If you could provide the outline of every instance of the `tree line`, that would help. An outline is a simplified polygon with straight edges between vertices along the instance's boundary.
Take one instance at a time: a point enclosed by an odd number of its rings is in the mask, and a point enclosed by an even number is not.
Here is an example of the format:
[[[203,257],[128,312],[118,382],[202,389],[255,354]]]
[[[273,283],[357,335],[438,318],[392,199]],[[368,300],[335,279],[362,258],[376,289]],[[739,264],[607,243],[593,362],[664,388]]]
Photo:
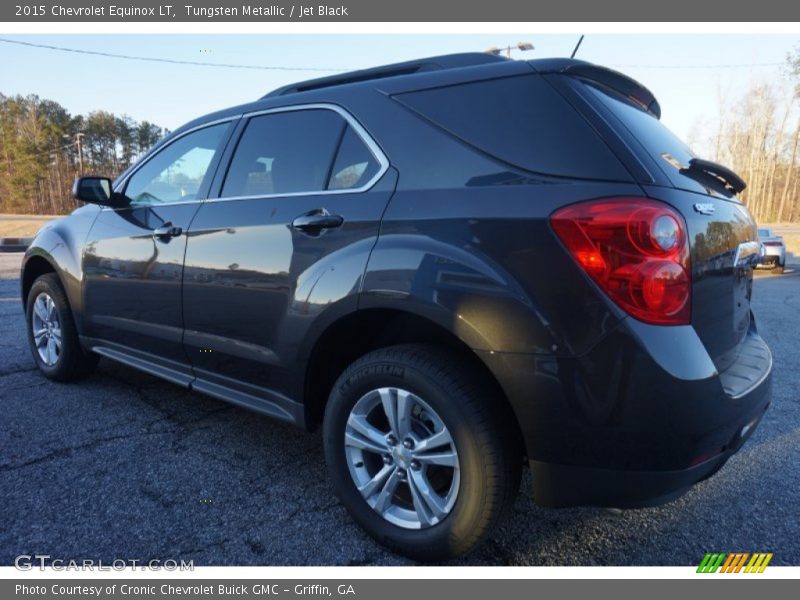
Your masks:
[[[57,102],[33,96],[6,96],[0,93],[0,213],[62,214],[72,210],[78,205],[71,195],[72,182],[81,172],[114,177],[126,168],[168,132],[164,129],[147,121],[138,122],[125,115],[119,116],[107,111],[96,111],[85,115],[73,115]]]
[[[718,93],[718,113],[699,144],[712,159],[733,169],[747,182],[747,188],[740,196],[758,222],[779,222],[800,221],[800,45],[788,55],[785,77],[769,80],[755,80],[738,93],[720,89]]]

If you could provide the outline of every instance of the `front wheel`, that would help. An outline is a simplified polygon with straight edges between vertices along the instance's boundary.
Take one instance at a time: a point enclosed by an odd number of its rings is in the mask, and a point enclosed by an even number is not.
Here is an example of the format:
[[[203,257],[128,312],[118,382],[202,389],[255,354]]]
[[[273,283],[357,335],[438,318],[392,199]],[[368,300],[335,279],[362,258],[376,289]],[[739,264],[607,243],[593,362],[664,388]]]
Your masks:
[[[418,560],[443,560],[467,553],[487,538],[512,502],[518,490],[522,460],[516,438],[492,389],[440,350],[422,345],[401,345],[371,352],[351,365],[335,382],[326,410],[324,425],[325,455],[337,494],[357,522],[374,538],[395,551]]]
[[[34,281],[27,298],[26,315],[29,345],[34,359],[41,372],[50,379],[57,381],[70,381],[82,378],[91,373],[98,361],[98,355],[84,351],[81,346],[66,295],[56,275],[49,273],[39,277]]]

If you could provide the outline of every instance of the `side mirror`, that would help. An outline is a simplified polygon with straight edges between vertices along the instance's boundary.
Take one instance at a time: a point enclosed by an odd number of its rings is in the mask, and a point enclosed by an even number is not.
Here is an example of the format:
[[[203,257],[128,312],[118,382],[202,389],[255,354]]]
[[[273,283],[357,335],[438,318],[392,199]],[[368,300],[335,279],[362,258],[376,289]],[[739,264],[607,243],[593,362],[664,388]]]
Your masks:
[[[74,197],[78,200],[89,203],[96,204],[103,206],[115,206],[119,204],[116,200],[118,199],[118,195],[113,192],[111,179],[103,177],[88,176],[77,178],[74,183],[72,192]]]

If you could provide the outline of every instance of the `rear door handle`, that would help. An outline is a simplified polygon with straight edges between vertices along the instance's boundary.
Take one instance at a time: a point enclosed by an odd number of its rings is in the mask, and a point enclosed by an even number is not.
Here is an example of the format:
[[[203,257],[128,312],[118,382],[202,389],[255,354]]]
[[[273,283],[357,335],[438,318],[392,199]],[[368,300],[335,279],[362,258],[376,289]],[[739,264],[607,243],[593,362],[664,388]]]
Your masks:
[[[152,234],[154,238],[170,238],[180,236],[182,233],[182,228],[178,226],[174,226],[171,222],[168,222],[155,229]]]
[[[292,227],[307,232],[318,232],[324,229],[328,229],[340,227],[344,221],[343,217],[339,215],[332,215],[325,208],[315,210],[295,218],[292,223]]]

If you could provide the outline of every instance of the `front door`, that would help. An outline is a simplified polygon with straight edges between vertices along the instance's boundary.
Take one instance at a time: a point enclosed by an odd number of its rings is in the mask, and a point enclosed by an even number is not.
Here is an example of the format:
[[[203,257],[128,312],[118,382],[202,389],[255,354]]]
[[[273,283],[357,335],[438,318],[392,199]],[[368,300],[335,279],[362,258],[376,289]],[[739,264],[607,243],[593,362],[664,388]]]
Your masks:
[[[181,285],[187,231],[209,187],[215,161],[232,125],[227,122],[192,131],[175,139],[148,159],[127,178],[121,190],[128,202],[123,207],[102,209],[90,231],[83,256],[84,297],[88,343],[97,352],[137,363],[142,368],[158,371],[162,376],[184,383],[192,380],[182,343],[182,326]]]

